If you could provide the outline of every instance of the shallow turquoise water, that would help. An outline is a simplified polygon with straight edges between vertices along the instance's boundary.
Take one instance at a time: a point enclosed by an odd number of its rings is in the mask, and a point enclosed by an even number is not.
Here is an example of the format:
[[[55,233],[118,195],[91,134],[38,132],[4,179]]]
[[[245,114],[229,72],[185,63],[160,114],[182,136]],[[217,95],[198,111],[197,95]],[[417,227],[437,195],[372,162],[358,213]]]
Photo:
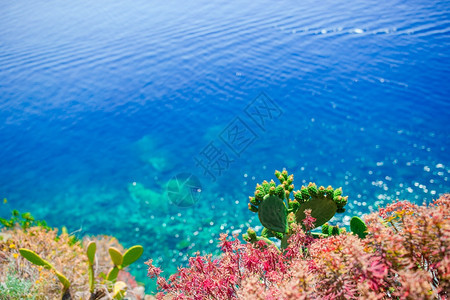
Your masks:
[[[345,223],[345,216],[366,213],[395,198],[404,198],[420,202],[449,191],[450,91],[450,40],[449,1],[392,1],[385,3],[375,1],[269,2],[229,1],[221,3],[198,1],[189,4],[179,1],[170,3],[137,1],[132,3],[99,1],[14,3],[3,1],[0,11],[0,193],[9,203],[0,207],[0,216],[7,216],[12,208],[29,211],[54,226],[66,226],[80,235],[105,233],[117,236],[127,247],[140,242],[147,249],[137,269],[140,281],[144,279],[143,261],[153,256],[162,267],[172,268],[185,261],[185,254],[199,250],[214,251],[219,231],[237,232],[258,223],[247,209],[247,199],[257,182],[272,178],[274,169],[286,168],[295,174],[297,186],[313,181],[321,185],[342,186],[349,199],[347,212],[335,221]],[[202,183],[194,205],[186,208],[171,205],[165,192],[167,183],[173,176],[186,172],[192,174]],[[213,157],[206,172],[197,161],[207,163]],[[235,140],[233,134],[243,130],[244,134]],[[263,102],[261,92],[271,99]],[[148,198],[135,196],[143,191]]]

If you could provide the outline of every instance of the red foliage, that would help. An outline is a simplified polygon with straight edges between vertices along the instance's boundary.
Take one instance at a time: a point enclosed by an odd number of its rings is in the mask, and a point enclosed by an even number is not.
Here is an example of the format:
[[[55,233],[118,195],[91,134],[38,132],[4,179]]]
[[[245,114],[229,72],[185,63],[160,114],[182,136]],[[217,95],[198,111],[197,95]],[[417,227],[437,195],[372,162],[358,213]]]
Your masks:
[[[215,259],[210,255],[203,256],[197,255],[190,258],[188,267],[181,268],[167,279],[158,275],[162,272],[149,261],[149,277],[158,276],[158,299],[328,299],[447,299],[450,288],[450,195],[445,195],[429,205],[418,206],[406,201],[397,202],[365,217],[369,233],[363,241],[353,234],[346,234],[318,239],[313,239],[300,228],[296,228],[294,234],[290,237],[288,248],[280,252],[277,248],[262,241],[244,244],[235,238],[230,240],[223,233],[220,238],[221,256]]]

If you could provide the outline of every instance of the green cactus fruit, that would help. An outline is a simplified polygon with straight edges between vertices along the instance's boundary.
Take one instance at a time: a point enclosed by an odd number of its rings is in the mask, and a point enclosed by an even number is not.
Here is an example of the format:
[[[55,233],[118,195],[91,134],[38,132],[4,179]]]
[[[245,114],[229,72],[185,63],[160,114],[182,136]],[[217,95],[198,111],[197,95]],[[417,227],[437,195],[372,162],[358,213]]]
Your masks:
[[[260,221],[263,226],[275,232],[284,233],[287,231],[287,209],[283,201],[279,197],[272,195],[266,195],[263,201],[260,205],[258,211],[258,216]]]
[[[280,185],[275,188],[275,195],[282,199],[285,197],[285,190],[283,186],[281,185]]]
[[[119,268],[117,267],[113,267],[108,273],[107,278],[106,278],[108,281],[115,282],[117,278],[119,272]]]
[[[301,195],[303,201],[300,202],[303,202],[308,201],[310,198],[310,196],[307,188],[303,186],[302,187],[300,191]]]
[[[345,210],[344,206],[347,204],[348,200],[348,196],[342,197],[343,196],[338,196],[333,198],[337,206],[337,211],[338,213],[342,213],[346,211]]]
[[[26,259],[32,263],[36,265],[45,267],[47,269],[52,269],[53,267],[49,262],[43,259],[37,254],[33,251],[28,249],[22,248],[20,248],[19,251],[22,256]]]
[[[274,236],[273,232],[266,228],[263,228],[261,234],[262,237],[268,238],[275,237],[275,234]]]
[[[276,170],[275,173],[276,178],[279,179],[279,180],[281,184],[284,180],[283,176],[282,176],[280,171]]]
[[[129,266],[131,264],[140,258],[143,253],[144,250],[142,246],[138,245],[135,245],[127,250],[124,254],[123,257],[122,268]]]
[[[112,260],[115,266],[119,266],[122,265],[123,260],[123,256],[119,250],[113,247],[110,247],[109,249],[109,253]]]
[[[251,241],[252,240],[256,240],[257,238],[257,236],[255,230],[252,228],[248,228],[247,233],[247,234]]]
[[[288,201],[290,202],[288,203],[290,211],[291,211],[295,213],[299,207],[299,202],[296,200],[290,200],[292,201]]]
[[[259,205],[260,202],[258,200],[257,201],[255,197],[249,197],[249,200],[251,204],[255,206]]]
[[[246,234],[243,234],[243,238],[248,242],[254,242],[258,241],[258,237],[257,237],[256,233],[253,228],[248,228]],[[262,237],[264,237],[263,234]]]
[[[316,198],[318,195],[318,190],[316,184],[310,182],[307,188],[308,192],[311,197]]]
[[[271,186],[269,190],[269,194],[272,195],[274,195],[276,190],[275,186]]]
[[[294,194],[294,198],[298,203],[302,203],[305,202],[305,201],[301,192],[302,191],[294,191],[293,194]]]
[[[258,211],[258,207],[255,206],[250,203],[248,205],[248,209],[253,212],[257,213]]]
[[[334,193],[334,189],[330,186],[328,186],[325,191],[326,195],[326,196],[329,200],[333,200],[335,198]]]
[[[340,230],[338,226],[336,225],[337,226],[333,226],[331,229],[331,235],[338,235],[340,234]]]
[[[292,212],[288,214],[287,218],[288,224],[290,224],[294,222],[295,222],[296,218],[295,220],[295,214]]]
[[[297,223],[302,224],[304,219],[305,219],[305,215],[304,211],[311,208],[311,216],[317,220],[314,223],[315,227],[321,226],[330,220],[335,214],[337,210],[337,206],[335,202],[324,197],[312,197],[312,199],[306,202],[300,204],[300,206],[296,213],[296,217]],[[312,186],[311,189],[314,193],[314,189]]]
[[[329,233],[330,227],[328,223],[326,223],[322,225],[322,229],[321,230],[323,234],[328,235],[329,235]]]
[[[339,189],[334,190],[334,195],[332,196],[337,197],[342,195],[342,188],[337,188]]]
[[[353,216],[350,222],[350,228],[353,233],[359,236],[359,238],[363,239],[366,237],[367,233],[367,227],[363,220],[360,218],[356,216]]]
[[[323,186],[320,186],[318,190],[318,196],[320,197],[324,197],[325,195],[326,190],[325,189]]]

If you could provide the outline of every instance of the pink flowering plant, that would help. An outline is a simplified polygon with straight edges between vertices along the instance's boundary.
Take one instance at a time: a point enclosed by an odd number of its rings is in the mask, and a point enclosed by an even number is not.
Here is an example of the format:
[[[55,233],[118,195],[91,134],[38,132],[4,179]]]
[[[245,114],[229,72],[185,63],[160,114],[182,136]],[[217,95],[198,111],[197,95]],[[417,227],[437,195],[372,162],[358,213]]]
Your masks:
[[[450,224],[449,220],[450,194],[446,194],[428,205],[417,205],[406,201],[396,202],[366,216],[364,234],[342,231],[338,235],[328,234],[314,235],[311,231],[318,224],[311,207],[303,208],[301,222],[289,220],[287,210],[285,231],[281,232],[265,226],[267,233],[276,232],[272,236],[281,240],[281,248],[276,247],[270,236],[257,236],[253,230],[249,230],[246,236],[247,242],[241,242],[236,235],[230,238],[225,234],[221,234],[219,243],[222,254],[217,257],[196,255],[190,258],[188,266],[181,268],[168,278],[161,276],[161,270],[153,265],[152,260],[148,261],[148,275],[153,278],[157,277],[158,290],[157,299],[447,299],[450,288]],[[275,216],[275,220],[281,219]],[[280,226],[276,229],[284,229]]]

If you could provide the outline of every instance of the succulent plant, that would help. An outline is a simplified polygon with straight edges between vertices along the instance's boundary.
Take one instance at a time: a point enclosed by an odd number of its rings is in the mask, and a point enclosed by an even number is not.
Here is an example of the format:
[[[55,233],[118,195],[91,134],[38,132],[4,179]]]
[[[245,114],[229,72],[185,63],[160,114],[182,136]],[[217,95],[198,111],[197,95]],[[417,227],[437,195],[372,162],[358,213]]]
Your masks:
[[[23,248],[20,248],[19,251],[22,256],[29,261],[34,264],[40,266],[42,266],[47,269],[52,270],[56,273],[55,274],[63,286],[62,295],[62,299],[70,299],[70,294],[69,290],[70,286],[70,282],[68,280],[63,274],[58,271],[47,261],[41,258],[38,254],[31,250]]]
[[[272,231],[282,233],[286,233],[288,228],[287,215],[287,210],[286,206],[282,200],[278,196],[269,194],[265,196],[263,202],[259,205],[258,212],[258,216],[260,220],[262,225],[266,228]]]
[[[306,187],[302,186],[300,190],[294,192],[294,176],[285,171],[275,171],[275,175],[281,184],[277,185],[273,180],[264,182],[256,185],[254,196],[250,197],[248,206],[250,211],[257,213],[260,221],[264,228],[260,237],[266,238],[275,237],[282,241],[282,247],[287,244],[287,240],[291,233],[291,224],[296,223],[302,226],[305,218],[305,210],[311,210],[311,216],[315,218],[314,227],[319,227],[327,222],[337,213],[341,213],[345,211],[344,207],[347,202],[347,197],[342,197],[342,189],[333,189],[330,185],[327,189],[321,186],[318,189],[315,183],[311,183]],[[338,228],[332,229],[336,235],[342,230]],[[247,233],[246,238],[253,242],[258,239],[251,239]],[[294,198],[290,198],[292,191]]]
[[[94,268],[93,268],[95,256],[96,248],[96,243],[92,241],[88,244],[87,248],[88,266],[89,266],[88,270],[89,274],[89,285],[91,294],[94,293],[95,285],[95,279]]]
[[[363,239],[366,237],[367,233],[367,226],[362,219],[356,216],[353,216],[350,222],[350,228],[353,233],[359,236],[359,238]]]
[[[316,228],[329,221],[334,216],[336,212],[340,213],[345,211],[344,206],[346,205],[348,197],[341,197],[342,191],[341,188],[334,190],[330,185],[326,189],[322,186],[318,188],[315,183],[310,183],[307,187],[302,186],[301,190],[294,192],[294,197],[300,204],[295,214],[297,223],[301,224],[305,217],[304,211],[307,209],[311,209],[311,216],[317,220],[314,223]]]
[[[107,275],[107,280],[112,282],[116,281],[119,271],[124,268],[128,266],[137,260],[142,255],[143,251],[143,247],[139,245],[136,245],[128,249],[123,255],[117,248],[111,247],[109,249],[109,253],[114,265]]]

